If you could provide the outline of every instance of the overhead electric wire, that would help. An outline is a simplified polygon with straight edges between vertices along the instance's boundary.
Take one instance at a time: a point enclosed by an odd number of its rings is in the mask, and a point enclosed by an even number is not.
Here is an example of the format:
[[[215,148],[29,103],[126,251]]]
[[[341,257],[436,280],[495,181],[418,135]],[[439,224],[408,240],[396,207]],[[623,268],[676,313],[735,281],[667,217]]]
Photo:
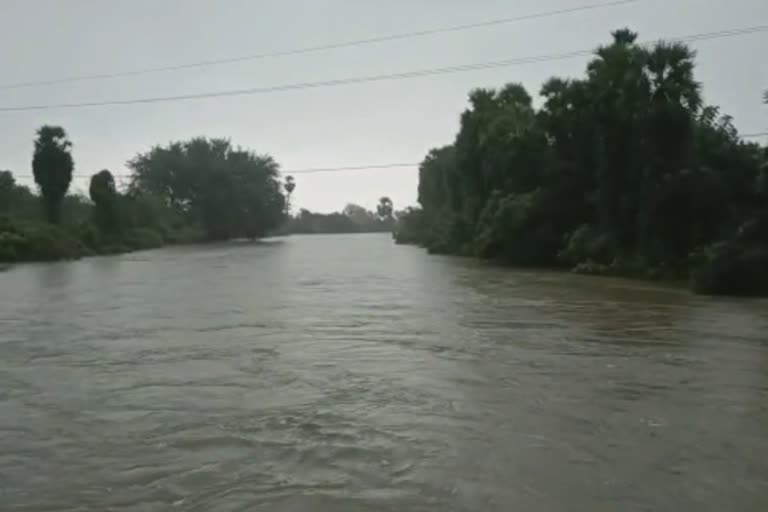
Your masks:
[[[399,162],[393,163],[373,164],[331,167],[315,167],[307,168],[287,169],[279,170],[282,175],[295,175],[321,173],[329,173],[355,171],[361,171],[391,169],[400,168],[420,168],[421,162],[411,162],[409,163]],[[751,138],[764,136],[768,136],[768,132],[757,132],[759,133],[739,134],[738,138]],[[74,173],[73,178],[89,178],[93,175],[81,173]],[[131,178],[132,174],[119,173],[112,175],[116,178]],[[30,175],[25,177],[31,178]]]
[[[59,109],[70,109],[155,103],[224,97],[243,96],[348,85],[404,79],[497,68],[567,59],[594,54],[594,50],[580,50],[571,52],[509,59],[479,63],[384,74],[326,80],[222,91],[216,91],[179,95],[110,100],[0,107],[0,112],[10,112]],[[768,32],[768,25],[757,26],[695,34],[682,37],[662,39],[657,41],[684,42],[691,42],[732,37],[764,32]],[[652,44],[654,40],[643,44]]]
[[[309,168],[289,170],[280,171],[284,174],[308,174],[333,172],[354,171],[375,170],[399,168],[416,168],[420,166],[419,161],[414,163],[391,163],[383,164],[361,165],[341,167]]]
[[[212,59],[166,66],[145,68],[107,73],[99,73],[87,75],[81,75],[45,80],[0,84],[0,90],[7,90],[85,81],[100,80],[204,67],[307,54],[358,46],[378,44],[388,42],[491,27],[544,18],[636,3],[644,0],[617,0],[616,1],[588,4],[574,7],[510,17],[500,18],[459,25],[379,36],[364,39],[352,40],[300,48],[217,59]]]
[[[513,65],[558,60],[587,55],[591,52],[579,51],[564,54],[511,59],[507,60],[410,71],[406,72],[393,73],[336,79],[322,81],[306,82],[223,91],[215,91],[182,95],[163,96],[115,100],[53,104],[0,107],[0,112],[94,107],[153,103],[190,100],[209,98],[240,96],[319,88],[402,79],[495,68]]]
[[[402,168],[416,168],[420,166],[420,162],[403,163],[397,162],[395,163],[374,164],[334,167],[319,167],[288,169],[281,169],[280,174],[293,175],[336,172],[376,170]],[[76,173],[72,175],[75,178],[90,178],[91,174]],[[117,178],[124,178],[131,177],[131,174],[120,173],[112,175]]]

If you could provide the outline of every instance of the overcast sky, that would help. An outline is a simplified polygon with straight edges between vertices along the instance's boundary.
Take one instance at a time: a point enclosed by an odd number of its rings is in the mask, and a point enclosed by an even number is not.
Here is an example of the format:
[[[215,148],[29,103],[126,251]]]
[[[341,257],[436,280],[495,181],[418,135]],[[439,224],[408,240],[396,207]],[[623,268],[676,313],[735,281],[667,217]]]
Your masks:
[[[87,190],[87,176],[106,167],[118,175],[127,173],[125,160],[153,145],[200,135],[230,138],[235,144],[273,155],[285,170],[419,161],[429,148],[452,142],[470,88],[520,81],[534,94],[549,76],[580,76],[586,61],[585,57],[473,72],[271,94],[128,106],[0,113],[0,169],[12,169],[21,183],[32,183],[30,165],[34,131],[44,123],[63,125],[73,141],[77,177],[74,190]],[[0,0],[0,85],[97,73],[106,73],[276,51],[568,8],[604,0]],[[322,52],[172,72],[0,91],[0,107],[160,96],[267,86],[423,69],[587,49],[608,40],[609,31],[626,25],[640,33],[641,40],[768,24],[768,0],[640,0],[632,4],[462,32]],[[694,43],[699,53],[698,77],[703,83],[706,100],[734,116],[737,127],[744,133],[768,130],[768,108],[760,106],[762,91],[768,88],[768,33]],[[297,175],[296,206],[322,211],[339,210],[350,201],[372,208],[378,197],[388,194],[399,208],[416,202],[417,169],[408,168]]]

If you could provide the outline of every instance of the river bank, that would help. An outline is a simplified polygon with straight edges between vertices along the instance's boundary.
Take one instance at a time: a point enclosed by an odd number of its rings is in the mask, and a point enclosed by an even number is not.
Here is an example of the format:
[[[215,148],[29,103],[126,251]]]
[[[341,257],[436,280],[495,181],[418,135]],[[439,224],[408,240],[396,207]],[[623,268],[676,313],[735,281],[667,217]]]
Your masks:
[[[75,260],[93,256],[114,255],[178,245],[188,245],[205,244],[220,242],[207,239],[203,231],[190,228],[176,229],[162,227],[150,228],[135,228],[115,233],[103,234],[90,224],[56,226],[41,222],[15,221],[5,218],[0,218],[0,265],[19,263],[48,262]],[[382,234],[387,232],[380,230],[369,230],[351,232],[337,231],[327,231],[320,233],[293,232],[282,226],[267,236],[297,236],[355,234]]]
[[[75,260],[87,257],[128,253],[177,245],[205,244],[219,242],[207,239],[203,230],[190,228],[178,229],[164,227],[146,228],[135,228],[115,233],[104,234],[89,223],[73,225],[56,226],[42,222],[26,221],[18,221],[0,217],[0,264],[5,264]],[[382,229],[373,229],[348,232],[342,230],[314,232],[291,231],[287,224],[268,234],[268,236],[297,236],[355,234],[383,234],[388,232]]]
[[[639,258],[614,258],[610,263],[600,263],[589,260],[570,265],[561,260],[548,265],[523,265],[508,261],[501,257],[486,257],[468,250],[449,250],[445,247],[436,248],[423,241],[429,238],[422,232],[411,229],[397,230],[393,233],[394,242],[399,245],[412,245],[420,247],[430,254],[479,259],[500,266],[526,269],[537,268],[598,277],[615,277],[659,283],[666,283],[681,287],[686,286],[693,293],[704,295],[759,297],[768,297],[768,273],[766,263],[768,259],[768,245],[756,243],[745,243],[737,237],[690,254],[690,266],[678,269],[645,263]]]
[[[42,262],[66,260],[74,260],[90,256],[126,253],[142,250],[158,248],[169,245],[198,243],[204,240],[203,233],[194,229],[144,228],[134,228],[105,235],[88,222],[75,225],[56,226],[41,222],[27,221],[16,221],[0,217],[0,263]]]

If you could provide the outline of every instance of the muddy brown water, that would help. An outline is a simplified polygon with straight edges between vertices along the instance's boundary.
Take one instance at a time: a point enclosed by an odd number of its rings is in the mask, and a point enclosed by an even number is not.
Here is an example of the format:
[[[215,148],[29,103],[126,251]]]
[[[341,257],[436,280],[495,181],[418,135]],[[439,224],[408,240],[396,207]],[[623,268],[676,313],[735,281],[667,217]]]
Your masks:
[[[499,268],[464,259],[430,256],[417,248],[395,246],[386,235],[292,237],[259,243],[169,249],[56,264],[18,265],[0,273],[0,509],[7,511],[302,511],[768,511],[768,301],[696,297],[684,290],[640,282]]]

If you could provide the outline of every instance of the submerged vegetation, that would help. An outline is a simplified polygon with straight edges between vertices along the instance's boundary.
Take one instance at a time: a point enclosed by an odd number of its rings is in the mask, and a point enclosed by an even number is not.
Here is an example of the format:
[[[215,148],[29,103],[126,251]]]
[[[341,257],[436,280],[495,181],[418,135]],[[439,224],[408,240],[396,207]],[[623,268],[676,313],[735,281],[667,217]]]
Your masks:
[[[400,243],[418,243],[432,252],[478,256],[514,264],[562,266],[582,272],[690,279],[693,288],[701,293],[768,294],[768,150],[741,139],[730,117],[703,103],[700,83],[694,78],[695,54],[689,47],[678,43],[638,44],[635,32],[618,30],[610,43],[597,49],[582,79],[551,78],[541,89],[542,104],[538,109],[522,85],[512,83],[500,89],[476,89],[469,95],[469,108],[461,115],[459,132],[451,145],[429,151],[420,168],[418,198],[421,206],[399,219],[395,237]]]

